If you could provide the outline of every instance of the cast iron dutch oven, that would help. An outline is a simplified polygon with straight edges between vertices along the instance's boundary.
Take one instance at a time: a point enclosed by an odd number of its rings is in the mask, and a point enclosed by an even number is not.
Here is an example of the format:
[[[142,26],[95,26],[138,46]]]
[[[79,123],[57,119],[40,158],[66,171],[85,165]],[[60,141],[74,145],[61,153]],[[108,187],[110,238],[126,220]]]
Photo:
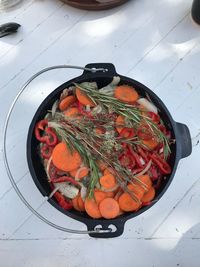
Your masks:
[[[42,102],[34,116],[29,128],[27,143],[27,159],[31,175],[37,187],[44,196],[48,196],[52,191],[47,181],[45,172],[38,153],[38,144],[39,144],[34,135],[34,127],[37,121],[43,119],[47,111],[51,108],[53,104],[59,97],[62,90],[72,85],[73,82],[79,83],[87,81],[93,81],[97,82],[99,89],[111,82],[113,76],[120,76],[121,80],[120,84],[127,84],[133,86],[138,91],[141,96],[145,96],[145,92],[149,95],[151,99],[160,111],[160,114],[165,123],[172,134],[172,138],[176,139],[176,143],[172,145],[172,151],[169,162],[172,168],[172,173],[162,180],[160,188],[157,192],[156,199],[160,199],[169,186],[174,176],[179,160],[190,155],[192,150],[190,133],[187,126],[183,124],[174,121],[163,102],[158,97],[158,96],[145,86],[137,81],[127,77],[117,74],[114,65],[109,63],[98,63],[94,64],[88,64],[86,68],[104,68],[108,70],[107,72],[100,72],[92,73],[88,71],[84,71],[82,75],[78,77],[66,82],[57,88]],[[53,197],[49,201],[54,207],[68,216],[74,219],[84,223],[87,225],[88,230],[93,230],[97,225],[101,225],[103,230],[108,230],[110,225],[114,225],[116,228],[116,232],[107,232],[105,233],[89,234],[94,237],[105,238],[120,236],[123,232],[125,222],[130,219],[142,213],[151,207],[151,206],[141,208],[138,212],[132,213],[126,213],[115,219],[108,220],[102,219],[92,219],[85,213],[80,213],[74,210],[66,211],[61,208],[57,203]]]

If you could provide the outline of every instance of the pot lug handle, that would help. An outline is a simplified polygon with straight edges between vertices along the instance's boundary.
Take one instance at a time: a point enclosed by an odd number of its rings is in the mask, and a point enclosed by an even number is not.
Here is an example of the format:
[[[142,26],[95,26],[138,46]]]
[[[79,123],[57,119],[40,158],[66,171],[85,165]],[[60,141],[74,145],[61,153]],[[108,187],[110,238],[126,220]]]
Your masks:
[[[95,76],[100,76],[104,75],[109,76],[113,76],[117,75],[117,73],[115,67],[112,63],[90,63],[85,66],[85,68],[91,69],[95,69],[94,70],[93,72],[86,70],[85,69],[82,75],[83,76],[93,76],[95,73]]]
[[[98,220],[94,220],[92,223],[91,221],[87,222],[87,225],[88,231],[96,231],[94,230],[98,231],[93,233],[88,234],[92,237],[97,238],[112,238],[117,237],[123,234],[125,221],[120,219],[114,222],[107,220],[109,221],[101,221],[99,224]]]
[[[178,137],[177,140],[179,143],[179,147],[181,154],[181,158],[184,158],[189,156],[192,152],[192,147],[191,136],[188,127],[184,124],[177,122],[176,121],[177,137]]]

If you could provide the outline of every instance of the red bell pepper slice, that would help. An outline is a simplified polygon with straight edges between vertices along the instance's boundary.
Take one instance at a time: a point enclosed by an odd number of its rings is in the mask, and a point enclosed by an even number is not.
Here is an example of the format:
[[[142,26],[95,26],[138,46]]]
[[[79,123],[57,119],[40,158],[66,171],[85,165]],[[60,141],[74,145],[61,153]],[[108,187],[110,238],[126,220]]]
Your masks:
[[[166,174],[170,174],[171,172],[171,166],[162,158],[157,154],[153,153],[154,154],[150,154],[152,155],[150,156],[153,162],[157,165],[161,172],[161,173]]]
[[[35,136],[37,140],[43,143],[46,143],[46,136],[42,135],[41,136],[41,131],[45,132],[44,131],[46,126],[48,126],[48,120],[42,120],[38,122],[35,127]]]
[[[73,206],[71,202],[67,201],[63,195],[59,192],[55,192],[54,195],[54,196],[58,202],[58,203],[63,209],[68,210],[72,208]]]
[[[46,127],[45,133],[47,134],[46,137],[46,143],[47,145],[53,147],[51,146],[55,146],[58,142],[58,140],[57,136],[49,126],[47,129]]]
[[[129,152],[133,157],[135,160],[135,161],[139,168],[143,168],[144,167],[141,162],[139,155],[134,151],[130,145],[128,145]]]
[[[53,149],[54,148],[50,147],[46,144],[44,144],[41,149],[41,156],[46,159],[49,159],[51,156]]]
[[[156,124],[158,124],[160,121],[160,116],[159,115],[155,113],[150,111],[150,112],[147,113],[148,117],[150,117],[152,121]]]

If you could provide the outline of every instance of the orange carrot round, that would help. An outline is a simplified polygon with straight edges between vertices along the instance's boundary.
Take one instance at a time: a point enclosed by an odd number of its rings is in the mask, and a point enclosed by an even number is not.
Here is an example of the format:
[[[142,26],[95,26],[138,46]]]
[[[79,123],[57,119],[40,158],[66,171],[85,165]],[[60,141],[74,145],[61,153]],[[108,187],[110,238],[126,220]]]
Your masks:
[[[114,174],[114,170],[110,167],[106,168],[103,172],[104,175],[110,174]]]
[[[85,106],[89,105],[87,106],[94,107],[95,105],[95,104],[89,97],[85,92],[81,91],[81,89],[77,88],[76,89],[76,94],[77,98],[81,104],[85,105]]]
[[[114,95],[116,98],[123,102],[131,104],[135,102],[136,102],[139,97],[139,96],[137,92],[133,87],[126,85],[120,85],[122,86],[118,86],[115,88]]]
[[[153,138],[152,139],[146,140],[142,140],[142,143],[146,146],[151,150],[155,149],[158,145],[159,144],[157,140]]]
[[[130,191],[132,191],[137,198],[137,199],[141,200],[144,195],[145,192],[144,187],[143,189],[140,185],[136,184],[130,184],[127,186]]]
[[[105,198],[105,199],[101,201],[99,205],[99,209],[103,217],[107,219],[112,219],[118,216],[119,215],[119,211],[120,211],[118,202],[115,199],[111,198]]]
[[[63,171],[70,171],[75,169],[79,167],[80,166],[82,161],[81,158],[80,154],[75,149],[72,151],[69,149],[67,145],[63,142],[57,144],[53,150],[52,155],[52,161],[55,166],[59,169]]]
[[[86,176],[88,175],[89,171],[90,170],[86,167],[80,167],[80,168],[70,171],[70,175],[73,177],[75,177],[80,180]]]
[[[137,202],[133,199],[132,198],[128,193],[124,193],[119,197],[119,201],[118,199],[120,209],[123,211],[129,212],[138,210],[141,204]]]
[[[85,211],[85,207],[83,199],[82,198],[80,194],[77,201],[78,202],[78,206],[80,210],[81,211]]]
[[[140,200],[143,202],[148,202],[154,199],[155,195],[155,191],[154,187],[151,187],[148,192],[144,194],[143,198]]]
[[[144,191],[148,191],[151,187],[152,185],[152,182],[149,176],[150,175],[142,175],[137,178],[143,183],[135,182],[137,183],[142,187],[146,190]],[[143,185],[144,183],[144,187]]]
[[[64,113],[65,116],[68,117],[77,117],[78,114],[79,116],[79,112],[78,108],[74,107],[70,107],[72,108],[68,108]]]
[[[102,216],[98,207],[98,205],[94,199],[92,199],[86,198],[85,203],[85,209],[86,211],[89,216],[95,219],[101,218]]]
[[[80,211],[82,210],[80,209],[78,203],[79,193],[73,200],[72,198],[72,203],[75,210]]]
[[[61,102],[59,104],[59,109],[62,111],[66,110],[70,105],[76,102],[76,97],[72,95],[70,96],[68,96],[61,100]]]
[[[107,197],[106,193],[102,191],[98,190],[94,192],[94,197],[96,201],[97,205],[98,204],[104,199]]]
[[[124,127],[125,123],[125,117],[121,115],[119,115],[116,120],[116,129],[118,133],[120,133]]]
[[[99,180],[99,181],[101,185],[102,186],[106,189],[114,188],[116,185],[116,181],[115,177],[111,174],[109,174],[102,176]]]

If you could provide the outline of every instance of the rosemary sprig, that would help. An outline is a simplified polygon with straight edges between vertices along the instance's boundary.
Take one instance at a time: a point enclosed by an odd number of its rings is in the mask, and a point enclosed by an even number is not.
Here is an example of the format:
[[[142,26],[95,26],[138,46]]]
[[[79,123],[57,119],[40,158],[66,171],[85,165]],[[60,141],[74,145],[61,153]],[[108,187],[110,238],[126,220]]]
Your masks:
[[[112,111],[122,115],[126,118],[138,125],[143,121],[148,125],[150,126],[150,128],[155,136],[157,136],[159,140],[163,143],[164,151],[164,155],[166,159],[171,151],[170,150],[169,141],[167,137],[158,127],[152,120],[143,114],[140,109],[131,105],[122,102],[111,96],[105,94],[96,90],[93,88],[88,84],[85,85],[74,83],[75,86],[79,88],[83,91],[94,101],[95,98],[95,103],[99,103],[107,108],[111,109]]]

